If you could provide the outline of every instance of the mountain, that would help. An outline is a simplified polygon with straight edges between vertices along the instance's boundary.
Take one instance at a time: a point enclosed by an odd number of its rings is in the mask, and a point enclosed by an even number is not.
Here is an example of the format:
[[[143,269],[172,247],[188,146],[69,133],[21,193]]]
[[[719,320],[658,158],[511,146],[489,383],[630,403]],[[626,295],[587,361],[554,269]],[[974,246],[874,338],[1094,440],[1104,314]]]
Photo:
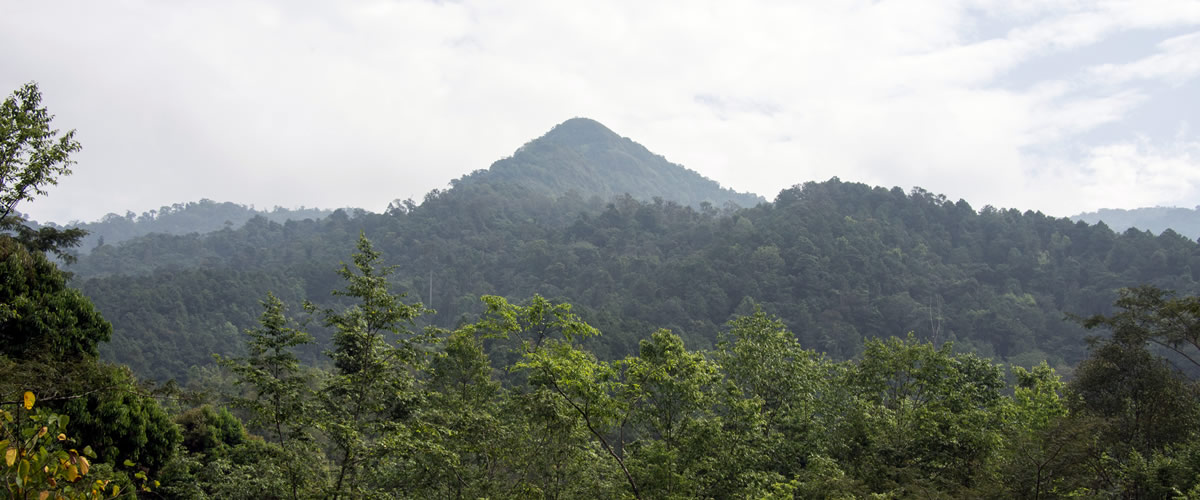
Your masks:
[[[573,118],[556,126],[543,136],[524,145],[511,156],[493,163],[489,169],[477,171],[458,180],[454,184],[485,183],[489,184],[510,183],[524,186],[539,192],[556,196],[574,191],[584,197],[596,196],[604,200],[627,193],[639,200],[650,201],[656,197],[697,208],[706,202],[722,209],[728,202],[743,207],[750,207],[766,200],[752,193],[739,193],[682,166],[670,162],[630,139],[618,135],[600,123],[586,118]]]
[[[1085,329],[1063,317],[1109,313],[1118,289],[1148,283],[1187,294],[1200,293],[1200,244],[1176,233],[1114,232],[1107,227],[1014,210],[982,209],[919,189],[882,188],[832,179],[785,189],[770,203],[720,188],[716,183],[669,162],[591,120],[573,118],[516,151],[513,156],[428,194],[420,204],[401,204],[382,214],[339,210],[324,218],[276,222],[257,216],[241,227],[200,234],[153,234],[97,248],[70,267],[77,285],[115,327],[111,342],[100,349],[104,358],[129,365],[144,377],[186,379],[194,368],[211,364],[210,353],[237,354],[244,329],[254,326],[269,291],[296,309],[305,299],[326,307],[339,304],[331,292],[343,285],[336,269],[348,259],[360,234],[365,234],[395,269],[394,289],[437,310],[417,324],[451,328],[478,317],[485,293],[520,301],[537,294],[569,304],[605,335],[591,341],[590,350],[605,359],[636,353],[640,341],[661,326],[670,329],[698,348],[716,345],[727,321],[760,308],[779,317],[805,346],[844,360],[861,354],[862,339],[907,334],[1025,366],[1045,360],[1065,371],[1086,356]],[[310,321],[311,332],[321,341],[304,355],[314,362],[328,344],[328,333]]]
[[[1148,207],[1129,210],[1121,209],[1102,209],[1098,211],[1080,214],[1071,217],[1072,220],[1082,221],[1092,224],[1102,222],[1118,232],[1123,232],[1130,228],[1150,231],[1156,235],[1170,229],[1193,240],[1200,238],[1200,205],[1194,209],[1175,207]]]

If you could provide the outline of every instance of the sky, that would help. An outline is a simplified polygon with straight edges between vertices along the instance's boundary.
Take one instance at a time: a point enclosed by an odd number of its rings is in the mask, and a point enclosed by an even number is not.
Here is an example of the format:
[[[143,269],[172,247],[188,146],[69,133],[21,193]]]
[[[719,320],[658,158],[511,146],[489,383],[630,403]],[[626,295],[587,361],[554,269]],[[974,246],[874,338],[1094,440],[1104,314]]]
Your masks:
[[[18,209],[41,222],[91,221],[109,213],[141,212],[203,198],[267,207],[358,207],[379,212],[395,199],[415,198],[506,156],[568,118],[586,117],[728,187],[773,199],[782,188],[831,178],[906,189],[918,186],[954,200],[1066,216],[1102,208],[1200,205],[1200,0],[1072,1],[1041,0],[761,1],[313,1],[293,0],[117,1],[0,0],[0,91],[7,95],[26,82],[37,81],[58,129],[75,129],[82,146],[70,176]]]

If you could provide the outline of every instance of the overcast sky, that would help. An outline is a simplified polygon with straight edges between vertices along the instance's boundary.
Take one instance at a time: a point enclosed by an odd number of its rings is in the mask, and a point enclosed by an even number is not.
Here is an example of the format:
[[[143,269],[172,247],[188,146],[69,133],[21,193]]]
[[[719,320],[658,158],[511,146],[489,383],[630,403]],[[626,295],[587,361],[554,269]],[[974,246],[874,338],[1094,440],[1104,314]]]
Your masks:
[[[925,188],[981,207],[988,204],[1065,216],[1093,209],[1200,205],[1200,1],[746,1],[503,1],[32,1],[0,0],[0,89],[6,95],[26,81],[37,80],[58,128],[76,130],[83,147],[74,172],[44,197],[17,207],[40,221],[94,220],[108,212],[142,211],[201,198],[269,206],[360,207],[379,212],[393,199],[415,198],[507,155],[569,117],[590,117],[673,161],[733,188],[773,198],[783,187],[833,177],[875,185]]]

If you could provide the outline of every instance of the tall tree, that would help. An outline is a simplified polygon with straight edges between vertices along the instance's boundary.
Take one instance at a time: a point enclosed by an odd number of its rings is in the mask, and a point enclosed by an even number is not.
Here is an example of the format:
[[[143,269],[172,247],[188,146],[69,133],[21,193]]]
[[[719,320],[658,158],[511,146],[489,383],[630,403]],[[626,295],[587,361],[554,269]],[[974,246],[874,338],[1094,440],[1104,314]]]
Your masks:
[[[263,302],[263,310],[259,327],[247,330],[249,355],[245,358],[230,359],[225,362],[238,377],[237,383],[248,387],[251,392],[249,397],[238,398],[235,403],[251,410],[250,425],[267,431],[268,437],[293,456],[280,465],[287,475],[291,498],[298,499],[305,483],[311,482],[312,471],[305,473],[293,455],[308,453],[311,442],[309,426],[313,409],[312,378],[302,366],[293,350],[299,346],[314,343],[312,336],[305,332],[290,327],[283,302],[270,292]]]
[[[1200,368],[1200,296],[1176,297],[1174,292],[1166,291],[1150,285],[1144,285],[1120,290],[1118,299],[1114,305],[1121,310],[1111,315],[1096,315],[1081,321],[1084,327],[1091,329],[1103,328],[1111,331],[1111,339],[1100,343],[1116,343],[1132,347],[1149,344],[1153,344],[1171,351],[1194,368]]]
[[[1078,397],[1076,410],[1106,419],[1109,424],[1104,434],[1115,455],[1122,457],[1135,450],[1145,456],[1169,444],[1181,442],[1193,436],[1200,421],[1200,388],[1178,368],[1148,348],[1153,344],[1195,364],[1200,327],[1196,314],[1200,311],[1200,299],[1194,297],[1174,298],[1171,293],[1149,286],[1122,290],[1115,304],[1119,310],[1110,316],[1098,315],[1082,321],[1086,328],[1110,330],[1111,336],[1091,338],[1091,356],[1079,364],[1069,387]]]
[[[82,146],[74,138],[74,129],[62,134],[50,125],[54,117],[41,104],[41,94],[36,84],[30,81],[0,103],[0,232],[13,234],[32,251],[42,252],[51,251],[65,259],[71,259],[64,249],[76,244],[87,233],[77,229],[60,230],[53,228],[29,229],[15,210],[18,204],[47,194],[46,187],[57,184],[59,176],[71,174],[71,154],[80,150]]]
[[[620,364],[624,369],[623,395],[631,404],[630,422],[639,439],[630,446],[630,462],[635,469],[634,474],[647,497],[672,498],[701,496],[701,480],[709,471],[712,450],[706,449],[712,433],[714,389],[720,377],[717,365],[700,353],[687,351],[681,338],[666,330],[660,330],[641,342],[639,356],[627,358]]]
[[[323,424],[337,455],[337,468],[331,498],[361,496],[363,485],[357,482],[358,474],[370,458],[378,458],[400,449],[404,445],[394,437],[403,435],[405,420],[414,412],[417,400],[412,371],[424,361],[424,335],[413,335],[410,328],[425,309],[421,303],[407,304],[402,301],[404,295],[391,293],[388,278],[394,268],[381,265],[381,255],[361,233],[352,266],[344,263],[338,274],[347,281],[345,288],[333,293],[356,300],[355,304],[344,310],[325,309],[322,314],[325,325],[333,329],[333,350],[330,354],[336,371],[324,392],[328,418]],[[393,439],[381,439],[386,435]]]

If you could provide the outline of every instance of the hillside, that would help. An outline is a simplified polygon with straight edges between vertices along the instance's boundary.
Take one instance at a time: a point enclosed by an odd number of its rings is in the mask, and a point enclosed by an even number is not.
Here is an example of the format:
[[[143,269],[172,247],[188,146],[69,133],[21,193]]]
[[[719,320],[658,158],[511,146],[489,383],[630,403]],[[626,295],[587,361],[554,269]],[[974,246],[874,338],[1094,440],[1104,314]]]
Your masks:
[[[780,317],[804,345],[843,359],[858,355],[863,339],[914,332],[918,337],[1028,366],[1045,359],[1064,371],[1086,355],[1085,330],[1063,317],[1108,312],[1119,288],[1147,283],[1189,294],[1200,291],[1200,245],[1172,233],[1157,236],[1135,231],[1118,234],[1104,226],[987,207],[981,210],[920,190],[883,189],[833,179],[784,190],[773,202],[731,212],[700,211],[671,202],[643,202],[625,196],[603,205],[571,196],[554,198],[518,186],[471,184],[432,194],[412,210],[378,214],[337,212],[327,219],[276,223],[257,218],[238,230],[180,236],[157,235],[98,250],[72,267],[79,287],[115,325],[113,340],[101,354],[154,378],[186,377],[189,366],[208,364],[210,352],[237,352],[240,330],[252,326],[260,301],[270,290],[295,307],[303,298],[328,304],[338,283],[337,262],[345,261],[360,230],[375,243],[388,263],[397,265],[395,288],[438,310],[424,321],[449,328],[476,317],[484,293],[522,299],[536,294],[575,304],[583,317],[605,333],[588,347],[602,357],[617,358],[635,351],[638,342],[659,326],[670,328],[696,347],[712,346],[723,323],[758,306]]]
[[[511,183],[523,186],[540,193],[556,196],[573,191],[584,197],[596,196],[604,200],[628,193],[638,200],[651,201],[656,197],[695,208],[706,202],[720,209],[729,203],[744,207],[751,207],[765,200],[755,194],[738,192],[722,187],[718,183],[682,166],[671,163],[628,138],[623,138],[596,121],[585,118],[573,118],[554,127],[551,131],[519,148],[512,156],[493,163],[489,169],[477,171],[458,180],[456,184],[484,183],[489,184]]]
[[[1194,240],[1200,238],[1200,207],[1193,209],[1177,207],[1146,207],[1131,210],[1119,209],[1104,209],[1072,216],[1072,220],[1082,221],[1092,224],[1102,222],[1117,231],[1122,232],[1130,228],[1149,231],[1155,234],[1159,234],[1169,229],[1175,232]]]

